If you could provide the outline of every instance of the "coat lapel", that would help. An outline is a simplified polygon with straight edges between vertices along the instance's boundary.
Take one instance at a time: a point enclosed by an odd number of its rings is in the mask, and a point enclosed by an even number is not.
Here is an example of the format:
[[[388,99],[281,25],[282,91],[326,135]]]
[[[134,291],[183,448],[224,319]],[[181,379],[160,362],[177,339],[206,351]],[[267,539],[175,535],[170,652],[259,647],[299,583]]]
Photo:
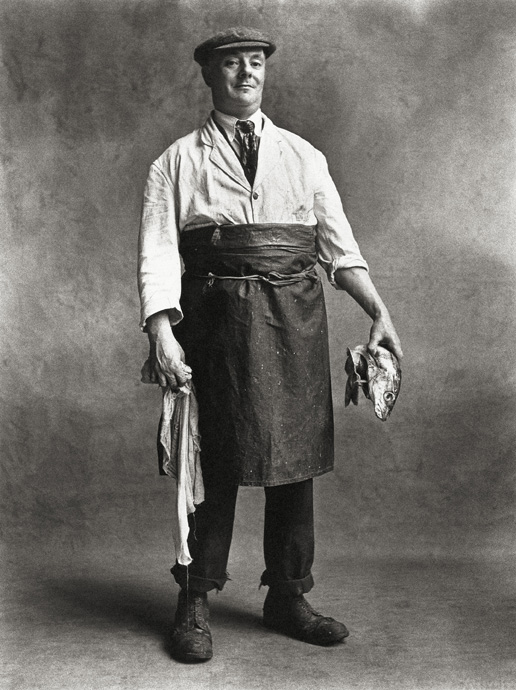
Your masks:
[[[201,130],[201,141],[206,145],[211,147],[210,161],[236,182],[250,192],[251,188],[236,154],[215,124],[211,115]]]
[[[280,162],[282,155],[281,142],[282,144],[282,136],[270,119],[264,116],[265,120],[259,147],[257,172],[255,178],[254,187],[258,187],[261,183],[272,171]]]

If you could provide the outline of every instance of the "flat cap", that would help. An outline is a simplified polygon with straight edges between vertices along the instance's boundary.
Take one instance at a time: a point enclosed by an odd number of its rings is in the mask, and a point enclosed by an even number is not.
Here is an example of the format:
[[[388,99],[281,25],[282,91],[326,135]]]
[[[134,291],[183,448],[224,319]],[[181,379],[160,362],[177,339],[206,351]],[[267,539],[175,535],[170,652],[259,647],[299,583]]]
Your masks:
[[[201,65],[205,65],[214,51],[231,48],[239,48],[241,49],[254,47],[263,49],[267,58],[276,51],[276,46],[273,41],[260,31],[254,28],[242,27],[232,27],[218,33],[197,46],[194,52],[194,60]]]

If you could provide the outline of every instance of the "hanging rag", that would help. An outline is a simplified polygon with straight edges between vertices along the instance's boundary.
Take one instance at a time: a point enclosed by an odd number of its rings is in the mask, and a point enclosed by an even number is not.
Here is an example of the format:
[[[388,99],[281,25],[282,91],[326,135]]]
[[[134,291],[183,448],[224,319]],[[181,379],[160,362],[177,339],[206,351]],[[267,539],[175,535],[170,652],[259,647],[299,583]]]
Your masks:
[[[175,479],[174,489],[175,495],[175,509],[172,516],[172,533],[177,562],[186,566],[192,562],[187,543],[189,531],[188,515],[195,512],[195,507],[204,501],[204,489],[200,461],[200,438],[198,428],[198,407],[194,388],[189,382],[175,392],[168,386],[164,392],[159,440],[162,447],[162,469],[165,474]]]

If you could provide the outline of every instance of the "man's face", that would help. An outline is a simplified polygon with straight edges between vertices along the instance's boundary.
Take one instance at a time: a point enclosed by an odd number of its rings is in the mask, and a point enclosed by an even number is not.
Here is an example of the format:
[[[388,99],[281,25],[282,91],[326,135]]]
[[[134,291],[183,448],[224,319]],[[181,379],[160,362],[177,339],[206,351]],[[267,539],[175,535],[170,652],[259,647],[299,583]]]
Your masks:
[[[204,78],[207,84],[211,88],[214,107],[222,112],[235,116],[250,115],[260,108],[265,77],[265,55],[262,49],[251,49],[243,50],[231,49],[213,57],[208,65],[203,71]]]

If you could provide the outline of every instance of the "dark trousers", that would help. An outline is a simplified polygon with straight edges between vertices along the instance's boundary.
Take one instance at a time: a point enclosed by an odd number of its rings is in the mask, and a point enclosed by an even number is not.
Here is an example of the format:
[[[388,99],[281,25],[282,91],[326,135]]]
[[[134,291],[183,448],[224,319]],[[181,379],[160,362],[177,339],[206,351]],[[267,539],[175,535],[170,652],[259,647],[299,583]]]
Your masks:
[[[297,595],[310,591],[313,585],[311,570],[314,553],[313,479],[300,482],[265,488],[264,556],[266,568],[261,577],[261,583],[288,594]],[[205,500],[189,518],[190,530],[188,542],[193,562],[187,567],[177,564],[170,570],[181,587],[203,592],[215,589],[221,590],[228,578],[227,565],[232,536],[238,486],[226,483],[219,478],[210,479],[205,476]]]

